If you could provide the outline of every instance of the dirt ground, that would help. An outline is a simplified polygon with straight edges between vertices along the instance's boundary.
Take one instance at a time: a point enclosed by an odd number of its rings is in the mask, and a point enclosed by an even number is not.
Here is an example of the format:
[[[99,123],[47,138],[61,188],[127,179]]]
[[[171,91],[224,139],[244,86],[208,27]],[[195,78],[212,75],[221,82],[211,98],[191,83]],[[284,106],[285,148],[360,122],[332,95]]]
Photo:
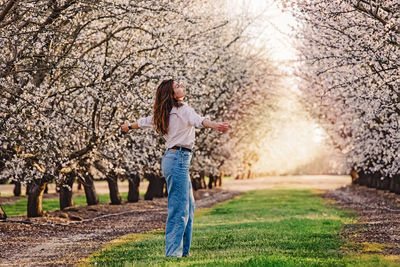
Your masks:
[[[89,207],[76,207],[66,210],[46,213],[42,218],[28,218],[24,216],[14,217],[6,222],[0,222],[0,266],[53,266],[58,265],[67,266],[76,265],[80,259],[87,257],[93,252],[102,248],[112,240],[129,233],[142,233],[156,229],[161,229],[165,228],[167,198],[163,198],[150,201],[141,199],[136,203],[124,203],[120,205],[103,204]],[[210,190],[200,190],[195,192],[196,209],[210,207],[215,204],[235,197],[248,190],[270,188],[311,188],[323,190],[322,196],[336,201],[338,206],[355,209],[360,216],[360,221],[356,224],[346,226],[343,235],[348,238],[357,242],[373,242],[391,244],[383,252],[387,254],[399,255],[399,202],[399,196],[350,185],[351,179],[347,176],[284,176],[280,177],[266,177],[248,180],[229,180],[223,181],[223,187]],[[105,184],[96,184],[97,192],[102,193],[108,192]],[[123,192],[128,189],[121,183],[119,191]],[[15,201],[15,197],[3,198],[1,200]],[[57,196],[51,187],[49,196]],[[148,185],[143,183],[141,191]],[[2,193],[4,196],[4,188],[0,188]]]
[[[151,230],[164,228],[167,215],[166,209],[167,203],[167,198],[157,198],[150,201],[141,199],[136,203],[125,203],[118,205],[101,204],[94,206],[73,207],[63,211],[47,212],[43,218],[27,218],[23,216],[13,217],[5,222],[0,222],[0,266],[38,266],[42,265],[49,266],[71,266],[77,264],[79,260],[88,256],[94,251],[99,250],[112,240],[129,233],[143,233]],[[195,191],[196,209],[209,207],[216,203],[230,199],[240,194],[239,192],[226,191],[221,189]]]
[[[400,264],[400,195],[399,195],[382,190],[378,190],[364,186],[354,185],[343,187],[325,192],[322,196],[330,200],[334,200],[335,206],[350,209],[356,211],[358,219],[356,223],[352,224],[346,224],[342,232],[342,236],[348,240],[352,240],[356,246],[364,251],[372,253],[381,253],[385,255],[397,255]]]

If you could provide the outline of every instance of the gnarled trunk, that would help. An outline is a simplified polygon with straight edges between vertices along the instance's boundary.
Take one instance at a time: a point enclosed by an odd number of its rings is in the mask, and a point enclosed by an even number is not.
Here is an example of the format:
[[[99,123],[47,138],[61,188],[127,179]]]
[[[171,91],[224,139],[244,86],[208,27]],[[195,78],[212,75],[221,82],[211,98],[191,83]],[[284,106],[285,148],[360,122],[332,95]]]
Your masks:
[[[78,186],[77,184],[77,190],[82,190],[82,183],[79,179],[77,182]]]
[[[19,182],[14,182],[14,191],[13,189],[14,196],[20,196],[21,194],[21,183]]]
[[[209,180],[208,187],[210,189],[212,189],[214,181],[214,175],[210,174],[209,176]]]
[[[28,182],[27,184],[26,182],[26,195],[29,195],[30,189],[32,182]]]
[[[164,178],[157,175],[151,173],[147,173],[146,175],[145,173],[145,178],[149,181],[149,185],[146,193],[144,198],[146,199],[144,200],[152,200],[154,196],[155,197],[160,198],[164,196],[164,188],[165,180]]]
[[[252,174],[251,170],[248,170],[247,175],[247,179],[251,179],[252,178]]]
[[[366,185],[367,183],[367,175],[362,169],[358,174],[359,178],[358,179],[358,184],[361,185]]]
[[[218,176],[218,180],[217,178],[218,182],[218,186],[221,187],[222,185],[222,179],[223,175],[221,172]]]
[[[390,186],[389,190],[392,192],[397,193],[395,194],[400,194],[400,174],[397,174],[392,177],[390,182]]]
[[[373,188],[377,188],[377,183],[381,176],[380,173],[379,173],[373,172],[375,173],[370,173],[369,176],[369,184],[367,184],[367,186]]]
[[[200,181],[201,187],[199,188],[204,189],[205,189],[207,188],[205,180],[205,173],[206,172],[202,171],[200,173]]]
[[[199,189],[205,189],[207,187],[204,179],[205,175],[204,171],[200,171],[199,176],[194,178],[192,178],[192,184],[193,188],[195,191]]]
[[[139,193],[140,177],[137,175],[132,174],[128,180],[129,184],[128,198],[128,202],[138,202],[139,200]]]
[[[47,182],[31,182],[29,188],[29,192],[27,208],[27,216],[30,217],[38,217],[43,216],[42,200],[43,194],[47,184]]]
[[[390,180],[392,180],[388,177],[382,177],[378,179],[377,184],[377,189],[384,190],[388,190],[390,185]]]
[[[106,178],[108,184],[110,196],[111,204],[114,205],[120,205],[121,203],[121,198],[118,187],[118,178],[114,171],[110,171],[112,172],[109,172]]]
[[[150,174],[145,174],[145,178],[149,181],[149,184],[146,192],[144,198],[146,200],[152,200],[154,196],[154,176]]]
[[[350,171],[350,175],[352,180],[352,184],[359,184],[358,178],[359,180],[359,175],[357,171],[353,169]]]
[[[214,175],[214,178],[213,183],[214,187],[218,187],[217,186],[218,175]]]
[[[200,181],[199,177],[195,177],[197,178],[191,178],[192,186],[193,190],[196,191],[201,187],[200,182]]]
[[[163,192],[164,190],[163,195],[164,197],[168,197],[168,190],[165,178],[163,176],[162,178],[164,182],[163,187]]]
[[[0,204],[0,220],[6,220],[7,216],[2,207],[1,206]]]
[[[154,175],[155,179],[154,181],[155,183],[154,193],[154,197],[159,198],[165,197],[164,196],[164,186],[166,183],[166,182],[165,178],[157,175]]]
[[[95,205],[99,203],[99,199],[96,193],[96,192],[94,184],[94,179],[91,174],[86,174],[82,177],[84,177],[84,179],[82,182],[84,188],[86,199],[87,204],[90,205]]]
[[[65,209],[65,208],[73,206],[72,191],[73,184],[75,179],[75,174],[71,173],[68,176],[68,177],[64,184],[60,185],[59,195],[59,199],[60,209]],[[65,186],[62,185],[67,185]]]

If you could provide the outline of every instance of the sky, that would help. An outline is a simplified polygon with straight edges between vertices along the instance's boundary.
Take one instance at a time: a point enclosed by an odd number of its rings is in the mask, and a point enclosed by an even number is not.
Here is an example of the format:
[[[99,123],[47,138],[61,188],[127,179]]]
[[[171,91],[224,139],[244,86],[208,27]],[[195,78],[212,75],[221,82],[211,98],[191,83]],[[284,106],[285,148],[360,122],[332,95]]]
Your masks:
[[[292,27],[295,27],[296,23],[295,19],[288,13],[283,13],[277,5],[275,0],[226,0],[227,9],[232,10],[231,14],[236,15],[240,14],[244,11],[257,18],[253,25],[249,30],[250,35],[253,31],[254,42],[255,46],[262,47],[268,44],[268,49],[272,58],[277,62],[281,61],[294,60],[296,57],[295,50],[292,46],[291,42],[293,42],[288,35],[292,33]]]

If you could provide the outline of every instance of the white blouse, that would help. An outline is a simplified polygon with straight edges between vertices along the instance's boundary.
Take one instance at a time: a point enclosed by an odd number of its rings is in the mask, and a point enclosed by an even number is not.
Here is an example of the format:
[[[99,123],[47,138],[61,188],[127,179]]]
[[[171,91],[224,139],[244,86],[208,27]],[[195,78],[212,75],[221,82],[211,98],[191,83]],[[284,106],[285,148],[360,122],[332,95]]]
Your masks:
[[[178,108],[173,107],[170,113],[169,120],[168,134],[164,135],[166,142],[166,147],[170,148],[174,146],[180,146],[192,149],[194,145],[195,139],[195,128],[203,128],[202,122],[206,118],[199,115],[195,112],[193,108],[189,107],[186,102],[180,102],[184,105]],[[153,128],[153,115],[141,118],[138,120],[138,124],[139,128],[144,129],[149,128]]]

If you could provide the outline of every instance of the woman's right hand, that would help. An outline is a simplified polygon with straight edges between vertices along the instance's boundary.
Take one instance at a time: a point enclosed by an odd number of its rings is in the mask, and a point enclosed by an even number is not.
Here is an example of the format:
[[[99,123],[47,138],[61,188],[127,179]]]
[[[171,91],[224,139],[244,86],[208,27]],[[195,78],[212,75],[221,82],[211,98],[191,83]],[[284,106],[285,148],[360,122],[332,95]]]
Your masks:
[[[129,125],[130,125],[129,121],[126,120],[122,126],[121,127],[122,131],[125,133],[129,132]]]
[[[121,126],[122,131],[126,133],[129,131],[129,125],[127,124],[125,124]]]

